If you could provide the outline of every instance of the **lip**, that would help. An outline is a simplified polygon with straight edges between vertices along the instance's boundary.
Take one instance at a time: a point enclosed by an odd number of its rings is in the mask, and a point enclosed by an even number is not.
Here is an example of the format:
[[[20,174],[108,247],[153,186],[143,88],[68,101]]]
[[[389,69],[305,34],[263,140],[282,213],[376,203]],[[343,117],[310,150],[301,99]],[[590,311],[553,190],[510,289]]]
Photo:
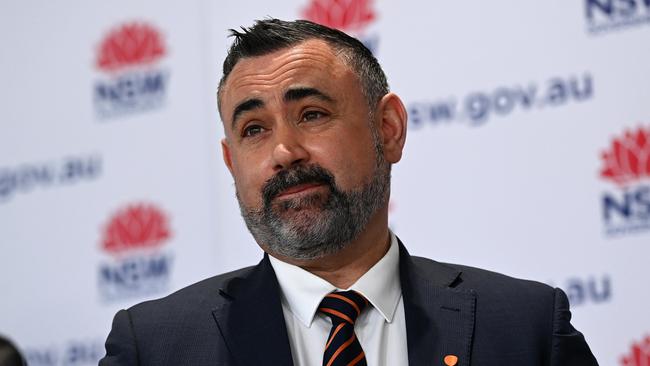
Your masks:
[[[318,189],[324,185],[321,183],[307,183],[305,184],[301,184],[287,189],[279,193],[276,197],[279,198],[285,198],[289,196],[300,194]]]

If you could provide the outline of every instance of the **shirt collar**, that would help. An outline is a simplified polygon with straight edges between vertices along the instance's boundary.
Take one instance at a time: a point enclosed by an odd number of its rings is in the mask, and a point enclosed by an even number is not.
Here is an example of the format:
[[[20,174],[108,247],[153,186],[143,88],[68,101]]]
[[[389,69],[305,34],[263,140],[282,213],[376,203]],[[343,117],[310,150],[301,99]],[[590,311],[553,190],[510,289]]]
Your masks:
[[[297,266],[279,260],[272,256],[268,256],[276,275],[281,290],[283,302],[300,322],[306,326],[310,327],[320,303],[324,296],[335,290],[349,290],[347,289],[339,289],[323,279]],[[401,288],[399,274],[399,250],[396,237],[391,231],[389,249],[385,255],[349,288],[363,294],[373,306],[384,318],[388,323],[392,322],[398,304],[401,297]]]

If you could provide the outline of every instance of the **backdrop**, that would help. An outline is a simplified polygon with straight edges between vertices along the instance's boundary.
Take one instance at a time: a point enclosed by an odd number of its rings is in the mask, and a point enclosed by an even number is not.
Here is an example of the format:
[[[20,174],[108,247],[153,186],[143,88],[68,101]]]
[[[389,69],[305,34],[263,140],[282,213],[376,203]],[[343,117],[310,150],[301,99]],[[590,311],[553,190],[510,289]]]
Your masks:
[[[294,0],[281,2],[191,0],[175,3],[119,1],[107,3],[30,1],[1,3],[0,110],[0,333],[13,339],[33,365],[92,365],[104,354],[103,344],[116,311],[144,300],[159,297],[206,277],[258,262],[262,254],[242,224],[231,179],[222,162],[219,142],[223,135],[214,95],[229,41],[227,30],[267,16],[289,19],[304,18],[339,28],[365,41],[385,68],[392,90],[401,95],[409,111],[409,128],[404,160],[394,167],[390,225],[414,254],[491,269],[564,288],[570,298],[576,326],[584,333],[601,365],[641,366],[650,364],[649,268],[650,244],[650,4],[647,0],[457,1]]]

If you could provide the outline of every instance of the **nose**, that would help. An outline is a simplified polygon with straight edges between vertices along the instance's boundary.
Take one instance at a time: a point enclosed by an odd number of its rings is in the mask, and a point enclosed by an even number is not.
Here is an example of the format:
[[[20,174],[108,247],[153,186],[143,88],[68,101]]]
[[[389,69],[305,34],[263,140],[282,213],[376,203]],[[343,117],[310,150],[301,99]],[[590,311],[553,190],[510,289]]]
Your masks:
[[[304,146],[300,132],[291,127],[287,126],[287,127],[276,129],[276,136],[275,145],[273,149],[272,156],[274,168],[277,171],[289,168],[295,165],[307,162],[309,159],[309,153]]]

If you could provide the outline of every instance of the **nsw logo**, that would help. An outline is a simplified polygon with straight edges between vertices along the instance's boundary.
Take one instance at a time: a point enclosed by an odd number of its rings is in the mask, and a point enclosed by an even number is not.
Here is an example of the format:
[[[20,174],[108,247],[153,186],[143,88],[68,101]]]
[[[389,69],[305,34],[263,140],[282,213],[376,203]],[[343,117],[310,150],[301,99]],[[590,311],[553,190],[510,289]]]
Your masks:
[[[617,29],[635,26],[650,22],[650,1],[646,0],[585,0],[585,13],[587,21],[587,28],[590,33],[594,34],[611,31]]]
[[[307,20],[332,28],[338,29],[347,33],[359,39],[374,53],[377,49],[379,38],[375,33],[369,35],[367,30],[375,21],[377,17],[373,7],[372,0],[311,0],[310,4],[302,11],[302,17]]]
[[[650,336],[646,336],[644,340],[633,344],[629,353],[621,358],[620,366],[643,366],[650,365]]]
[[[104,300],[113,300],[158,293],[167,289],[171,273],[172,259],[171,253],[163,248],[171,236],[168,218],[161,209],[151,204],[140,203],[129,205],[115,213],[110,219],[102,234],[101,249],[105,254],[106,259],[100,264],[98,275],[99,290]]]
[[[610,147],[602,153],[603,166],[600,174],[601,178],[611,183],[613,187],[602,195],[602,213],[605,226],[605,233],[610,236],[621,235],[650,230],[650,128],[640,127],[633,131],[626,131],[622,136],[613,139]]]
[[[160,61],[168,52],[160,32],[150,24],[134,22],[124,24],[109,32],[101,42],[98,50],[95,67],[102,75],[94,84],[94,102],[97,115],[102,119],[128,114],[135,112],[159,108],[163,104],[165,97],[165,92],[169,79],[169,72],[159,66]]]

